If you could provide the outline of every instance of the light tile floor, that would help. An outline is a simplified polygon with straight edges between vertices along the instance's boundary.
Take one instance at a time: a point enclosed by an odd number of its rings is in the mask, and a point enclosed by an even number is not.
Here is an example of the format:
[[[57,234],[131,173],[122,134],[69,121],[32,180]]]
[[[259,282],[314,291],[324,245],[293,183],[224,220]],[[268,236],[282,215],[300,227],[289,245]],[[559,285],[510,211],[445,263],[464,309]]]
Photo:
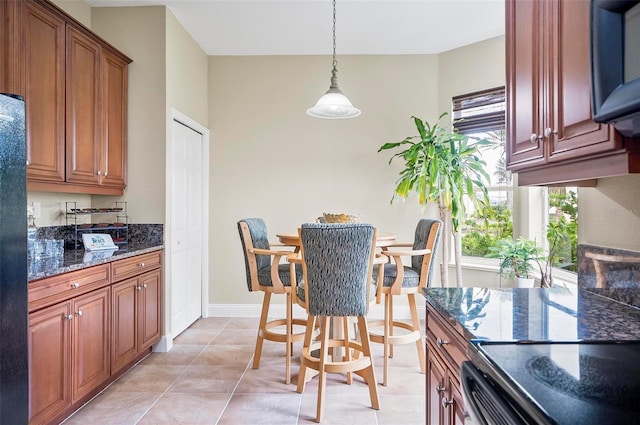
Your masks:
[[[258,318],[208,318],[199,320],[175,339],[173,348],[168,353],[153,353],[130,370],[64,422],[65,425],[108,424],[118,425],[185,424],[239,425],[243,424],[260,425],[275,424],[279,425],[315,423],[317,392],[317,378],[307,383],[303,395],[296,392],[300,345],[295,343],[292,364],[292,384],[284,384],[284,344],[265,341],[260,369],[251,369],[258,322]],[[382,345],[373,343],[375,365],[379,389],[380,411],[371,408],[367,386],[360,377],[355,377],[352,385],[347,385],[344,375],[328,375],[323,424],[408,425],[425,423],[425,375],[420,373],[415,344],[395,347],[394,358],[390,360],[389,386],[382,386]]]

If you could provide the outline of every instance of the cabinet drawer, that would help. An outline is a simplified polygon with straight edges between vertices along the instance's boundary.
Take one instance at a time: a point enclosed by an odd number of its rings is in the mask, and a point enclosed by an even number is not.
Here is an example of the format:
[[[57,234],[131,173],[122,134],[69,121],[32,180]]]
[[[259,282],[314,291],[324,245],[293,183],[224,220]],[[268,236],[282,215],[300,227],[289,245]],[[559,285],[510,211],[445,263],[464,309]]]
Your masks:
[[[440,319],[434,311],[429,309],[427,319],[427,331],[426,338],[436,350],[440,356],[453,366],[455,370],[459,370],[462,362],[468,359],[466,353],[466,343],[463,338]]]
[[[153,252],[115,261],[111,263],[112,281],[116,282],[160,267],[162,263],[162,252],[160,251]]]
[[[39,280],[30,282],[28,291],[29,311],[31,311],[63,301],[84,293],[103,287],[110,283],[110,269],[108,264],[104,264]]]

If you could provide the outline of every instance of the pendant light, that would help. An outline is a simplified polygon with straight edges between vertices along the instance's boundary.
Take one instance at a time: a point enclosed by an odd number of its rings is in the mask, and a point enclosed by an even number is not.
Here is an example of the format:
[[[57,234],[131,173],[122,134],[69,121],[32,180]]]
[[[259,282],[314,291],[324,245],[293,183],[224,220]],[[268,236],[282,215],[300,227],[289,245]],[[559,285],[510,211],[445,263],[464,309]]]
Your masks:
[[[360,115],[361,111],[353,106],[347,97],[339,90],[337,79],[336,40],[336,0],[333,0],[333,64],[331,82],[329,90],[321,97],[313,107],[307,110],[307,114],[313,117],[328,119],[342,119],[356,117]]]

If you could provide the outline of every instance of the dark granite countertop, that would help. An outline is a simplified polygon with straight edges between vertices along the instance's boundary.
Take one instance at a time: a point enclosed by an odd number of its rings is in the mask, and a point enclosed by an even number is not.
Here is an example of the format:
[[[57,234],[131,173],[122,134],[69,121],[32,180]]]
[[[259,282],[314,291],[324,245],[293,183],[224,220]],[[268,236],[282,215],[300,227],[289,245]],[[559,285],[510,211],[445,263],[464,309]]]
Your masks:
[[[118,260],[163,249],[165,246],[154,241],[142,241],[119,246],[118,250],[109,255],[113,251],[105,252],[96,251],[91,253],[82,249],[75,250],[71,249],[65,250],[64,257],[54,258],[48,258],[35,262],[29,262],[28,269],[29,272],[28,277],[29,282],[48,277],[93,266]]]
[[[596,291],[580,289],[554,288],[546,289],[539,288],[529,289],[507,288],[426,288],[424,292],[428,302],[447,318],[454,319],[448,321],[460,330],[467,339],[485,339],[493,341],[579,341],[640,340],[640,308],[616,300],[625,300],[631,304],[640,299],[640,289],[600,289]]]

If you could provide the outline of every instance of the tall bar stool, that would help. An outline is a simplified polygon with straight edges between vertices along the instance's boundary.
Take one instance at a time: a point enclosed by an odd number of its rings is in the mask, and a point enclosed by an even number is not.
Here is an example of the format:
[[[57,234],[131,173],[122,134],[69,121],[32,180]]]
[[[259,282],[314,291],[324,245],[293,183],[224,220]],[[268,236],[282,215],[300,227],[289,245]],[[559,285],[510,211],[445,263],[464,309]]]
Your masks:
[[[417,348],[420,368],[422,374],[426,372],[425,343],[421,336],[420,320],[418,316],[415,296],[428,284],[431,278],[433,267],[433,256],[438,247],[442,221],[435,219],[422,219],[417,224],[413,244],[394,244],[387,247],[382,251],[384,255],[393,259],[393,263],[385,264],[376,275],[377,283],[377,298],[384,294],[384,320],[372,321],[368,324],[372,327],[383,327],[383,334],[371,331],[370,338],[372,342],[384,344],[383,377],[382,384],[386,386],[388,381],[388,360],[393,357],[393,345],[406,344],[415,342]],[[395,320],[393,316],[393,297],[399,295],[406,295],[411,313],[411,323]],[[402,261],[402,257],[411,257],[411,266],[405,266]],[[400,250],[396,248],[412,248]]]
[[[359,375],[368,385],[372,408],[378,410],[379,406],[377,386],[371,351],[367,320],[373,264],[375,253],[376,229],[370,224],[310,224],[302,224],[299,231],[301,240],[301,255],[303,267],[304,300],[308,314],[308,321],[301,356],[301,362],[297,391],[302,394],[307,381],[315,375],[319,375],[316,422],[320,422],[323,416],[327,373],[346,373],[347,383],[351,383],[352,373]],[[360,342],[350,338],[347,317],[356,317]],[[342,320],[342,335],[330,335],[330,320]],[[329,356],[330,349],[339,348],[343,355],[337,360]],[[321,324],[317,341],[313,337],[317,322]]]
[[[286,343],[286,360],[285,383],[290,384],[292,347],[293,343],[303,341],[305,332],[293,333],[293,325],[306,326],[306,320],[292,318],[292,292],[296,286],[296,282],[302,278],[302,271],[300,266],[295,267],[291,264],[280,264],[281,259],[293,253],[293,251],[277,250],[271,250],[267,235],[266,223],[261,218],[249,218],[238,221],[238,228],[243,249],[247,279],[247,284],[249,291],[263,291],[264,295],[256,344],[253,363],[253,369],[259,368],[264,340]],[[286,317],[268,321],[271,294],[286,294]],[[284,326],[284,332],[276,332],[272,329]]]

